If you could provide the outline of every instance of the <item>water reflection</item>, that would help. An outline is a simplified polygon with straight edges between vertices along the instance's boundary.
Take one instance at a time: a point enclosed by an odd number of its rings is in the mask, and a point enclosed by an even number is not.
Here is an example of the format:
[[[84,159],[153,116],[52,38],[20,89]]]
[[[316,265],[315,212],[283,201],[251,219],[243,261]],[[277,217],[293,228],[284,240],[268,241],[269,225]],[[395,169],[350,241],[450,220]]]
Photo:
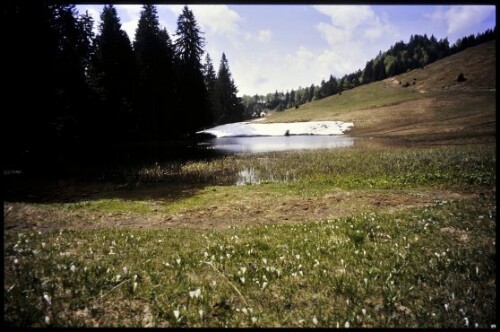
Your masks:
[[[256,153],[282,151],[308,149],[329,149],[354,146],[354,138],[346,135],[333,135],[329,136],[315,135],[299,135],[297,136],[268,136],[246,137],[227,137],[210,139],[203,143],[202,145],[209,149],[225,153]]]

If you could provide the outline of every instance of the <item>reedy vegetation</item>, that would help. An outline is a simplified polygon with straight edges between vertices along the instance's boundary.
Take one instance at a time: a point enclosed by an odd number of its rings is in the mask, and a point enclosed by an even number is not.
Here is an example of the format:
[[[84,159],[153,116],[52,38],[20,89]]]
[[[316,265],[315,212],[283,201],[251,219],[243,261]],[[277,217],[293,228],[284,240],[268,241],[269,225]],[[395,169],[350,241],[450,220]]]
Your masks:
[[[241,227],[212,231],[177,228],[140,230],[121,229],[65,230],[42,233],[21,230],[6,232],[4,240],[5,261],[4,316],[7,324],[19,326],[207,326],[450,327],[490,327],[496,323],[496,238],[496,208],[494,186],[495,178],[495,148],[484,146],[374,150],[354,149],[266,154],[257,156],[236,156],[208,162],[190,162],[173,166],[161,165],[149,172],[148,166],[135,174],[144,181],[174,182],[187,180],[230,191],[235,186],[226,186],[241,169],[254,169],[259,175],[261,184],[241,186],[242,190],[262,187],[275,192],[309,197],[326,193],[333,188],[346,191],[367,188],[447,188],[479,194],[472,200],[435,201],[431,206],[418,207],[393,213],[369,211],[342,218],[320,220],[310,223]],[[68,203],[76,209],[84,209],[108,202],[92,201],[87,204]],[[113,208],[128,209],[125,202]],[[294,173],[286,179],[286,171]]]

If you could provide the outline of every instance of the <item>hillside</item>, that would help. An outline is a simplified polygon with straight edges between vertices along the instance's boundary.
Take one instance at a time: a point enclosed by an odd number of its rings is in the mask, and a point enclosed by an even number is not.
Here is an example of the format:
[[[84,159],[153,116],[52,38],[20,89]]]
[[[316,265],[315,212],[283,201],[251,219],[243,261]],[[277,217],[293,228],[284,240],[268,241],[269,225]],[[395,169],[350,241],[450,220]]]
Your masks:
[[[350,121],[354,123],[354,129],[349,133],[354,136],[364,137],[393,138],[400,142],[452,143],[486,141],[491,142],[495,141],[496,127],[496,73],[495,40],[465,50],[424,67],[380,81],[358,87],[330,97],[303,105],[298,109],[291,109],[270,115],[265,121],[272,122],[284,122],[330,120]],[[466,80],[458,83],[457,78],[460,73],[464,74]],[[409,86],[403,87],[408,82]]]

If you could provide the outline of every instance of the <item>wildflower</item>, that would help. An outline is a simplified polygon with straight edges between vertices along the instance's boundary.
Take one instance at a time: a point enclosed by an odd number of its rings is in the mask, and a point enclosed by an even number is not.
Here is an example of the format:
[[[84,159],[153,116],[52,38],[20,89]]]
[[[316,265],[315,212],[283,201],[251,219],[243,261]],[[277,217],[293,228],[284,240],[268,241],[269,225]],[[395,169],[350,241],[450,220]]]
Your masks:
[[[243,308],[242,311],[245,315],[248,315],[248,310],[245,308]]]
[[[268,282],[263,282],[262,286],[262,290],[265,289],[266,285],[267,287]]]
[[[201,292],[200,288],[197,288],[197,289],[193,291],[189,291],[189,294],[190,298],[198,298],[200,296]]]
[[[300,259],[300,255],[298,254],[295,255],[295,256],[297,260]]]
[[[362,313],[365,317],[366,313],[366,309],[364,307],[362,310]]]
[[[137,282],[134,282],[133,285],[133,292],[136,292],[137,286],[138,285]]]
[[[72,264],[70,268],[71,272],[75,273],[76,272],[76,268],[74,264]]]
[[[496,329],[496,324],[492,324],[491,327],[491,329]]]
[[[444,307],[447,312],[448,312],[449,305],[448,304],[444,304]]]
[[[480,273],[479,272],[479,268],[477,265],[475,269],[476,270],[476,274]]]
[[[475,328],[478,328],[479,326],[479,324],[477,323],[475,323]]]
[[[198,312],[200,317],[201,320],[203,317],[203,312],[204,314],[203,310],[200,309]]]
[[[174,310],[173,312],[176,319],[179,319],[180,313],[180,311],[178,310]]]
[[[315,261],[315,264],[313,266],[315,267],[319,265],[319,261],[317,259],[313,260]]]
[[[176,261],[179,266],[181,263],[181,259],[179,258],[177,258]]]
[[[344,326],[345,328],[349,328],[350,326],[349,320],[348,322],[347,320]]]
[[[316,325],[317,325],[318,321],[315,315],[312,320],[313,324]]]
[[[44,294],[43,297],[48,304],[49,305],[51,305],[51,298],[48,294]]]
[[[465,326],[468,327],[469,325],[469,321],[467,317],[464,318],[465,322]]]
[[[44,247],[45,249],[46,244],[47,243],[43,242],[41,244],[43,249]]]
[[[244,284],[245,282],[245,277],[240,277],[240,281]]]
[[[18,259],[16,259],[18,258],[14,259],[14,265],[18,265],[19,263]]]
[[[246,267],[241,267],[240,270],[242,274],[245,274],[246,272]]]
[[[49,316],[45,316],[45,324],[49,325],[50,324],[50,320]]]
[[[268,259],[264,258],[262,260],[265,265],[267,265],[267,260]]]
[[[304,319],[300,319],[299,322],[299,324],[304,324],[305,322],[305,320]]]
[[[252,317],[251,319],[253,323],[256,323],[257,322],[257,318],[256,317]]]

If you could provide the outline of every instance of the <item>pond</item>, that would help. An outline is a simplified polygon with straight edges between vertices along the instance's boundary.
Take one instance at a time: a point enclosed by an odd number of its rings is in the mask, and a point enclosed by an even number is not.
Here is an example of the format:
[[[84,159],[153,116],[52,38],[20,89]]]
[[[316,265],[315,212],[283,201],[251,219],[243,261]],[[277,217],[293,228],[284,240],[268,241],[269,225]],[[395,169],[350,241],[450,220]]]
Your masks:
[[[199,148],[205,149],[227,154],[252,153],[257,153],[296,150],[309,149],[328,149],[350,147],[354,145],[354,138],[346,135],[293,135],[289,136],[263,136],[241,137],[230,137],[212,138],[198,144]]]

